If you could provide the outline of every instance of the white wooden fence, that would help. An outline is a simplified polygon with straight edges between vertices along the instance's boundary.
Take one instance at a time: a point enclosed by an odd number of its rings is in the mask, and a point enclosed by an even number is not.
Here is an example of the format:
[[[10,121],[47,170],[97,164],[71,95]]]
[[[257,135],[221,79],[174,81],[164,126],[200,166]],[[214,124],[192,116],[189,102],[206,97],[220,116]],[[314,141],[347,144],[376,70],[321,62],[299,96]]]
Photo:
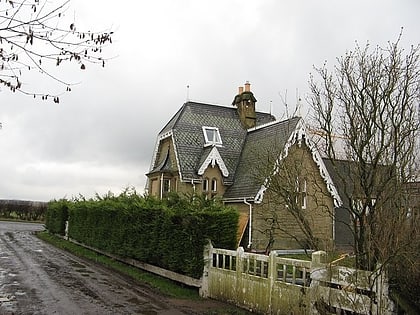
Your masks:
[[[195,279],[130,259],[120,257],[103,252],[72,240],[66,234],[65,238],[77,244],[145,270],[191,286],[199,287],[200,296],[229,302],[243,308],[266,314],[339,314],[343,311],[349,311],[353,314],[393,314],[393,304],[388,297],[386,278],[383,274],[330,265],[326,263],[326,253],[321,251],[312,253],[312,260],[308,261],[278,257],[274,251],[269,256],[244,252],[242,247],[235,251],[213,248],[210,243],[206,248],[204,253],[205,265],[202,279]]]
[[[212,248],[210,244],[206,253],[206,265],[200,290],[201,296],[229,302],[256,312],[268,314],[326,314],[330,313],[339,314],[343,311],[349,311],[355,314],[392,314],[392,304],[389,299],[385,279],[381,274],[330,265],[325,263],[326,252],[316,252],[312,254],[312,261],[299,260],[279,257],[274,253],[269,256],[243,252],[242,247],[235,251]]]

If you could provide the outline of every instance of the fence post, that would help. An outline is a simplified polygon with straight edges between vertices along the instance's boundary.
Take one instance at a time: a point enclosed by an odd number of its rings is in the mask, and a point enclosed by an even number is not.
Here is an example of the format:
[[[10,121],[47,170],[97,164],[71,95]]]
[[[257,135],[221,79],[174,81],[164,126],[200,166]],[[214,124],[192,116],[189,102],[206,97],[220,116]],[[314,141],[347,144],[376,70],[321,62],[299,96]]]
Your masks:
[[[378,266],[377,271],[377,275],[375,276],[373,289],[375,293],[376,303],[373,303],[373,314],[395,314],[395,306],[393,302],[389,297],[389,293],[388,274],[385,269]]]
[[[213,247],[211,241],[209,240],[207,245],[204,248],[203,254],[204,258],[204,263],[203,274],[201,280],[201,286],[199,289],[199,295],[204,298],[205,298],[209,297],[210,292],[209,291],[209,282],[208,280],[210,267],[212,266],[213,254]]]
[[[274,284],[277,279],[277,268],[276,259],[277,255],[275,251],[271,251],[269,255],[268,277],[269,281],[269,314],[273,313],[272,306],[273,292],[274,288]]]
[[[238,247],[236,253],[236,267],[235,288],[235,300],[238,301],[242,301],[244,300],[244,296],[243,285],[243,274],[242,274],[244,270],[243,268],[244,260],[244,254],[245,252],[243,247]]]
[[[67,219],[65,222],[65,239],[68,240],[69,240],[69,222]]]
[[[317,251],[312,253],[311,270],[311,277],[310,275],[311,280],[309,289],[310,297],[310,308],[309,310],[311,314],[319,314],[316,306],[317,302],[320,298],[320,294],[318,290],[321,280],[325,278],[327,270],[326,267],[326,260],[327,256],[325,251]]]

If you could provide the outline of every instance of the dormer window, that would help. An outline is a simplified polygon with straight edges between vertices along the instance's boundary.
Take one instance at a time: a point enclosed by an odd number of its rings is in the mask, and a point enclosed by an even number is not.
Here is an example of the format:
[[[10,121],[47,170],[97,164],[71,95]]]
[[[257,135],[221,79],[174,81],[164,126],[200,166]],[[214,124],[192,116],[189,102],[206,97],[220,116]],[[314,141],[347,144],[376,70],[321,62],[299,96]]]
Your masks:
[[[218,128],[214,127],[206,127],[202,126],[205,140],[205,146],[219,146],[223,143],[222,142]]]

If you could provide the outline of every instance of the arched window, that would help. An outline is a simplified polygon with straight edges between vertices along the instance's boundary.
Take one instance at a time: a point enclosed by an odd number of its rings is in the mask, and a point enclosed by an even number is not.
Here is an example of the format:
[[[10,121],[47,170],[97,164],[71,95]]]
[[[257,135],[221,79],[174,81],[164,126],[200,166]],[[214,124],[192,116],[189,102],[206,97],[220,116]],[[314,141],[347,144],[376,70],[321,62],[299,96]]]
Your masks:
[[[299,179],[299,177],[297,177],[296,180],[296,202],[302,209],[306,209],[307,207],[307,183],[306,179]]]
[[[202,191],[204,192],[208,192],[209,188],[209,182],[208,178],[204,178],[202,182]]]
[[[213,178],[211,182],[211,191],[214,192],[212,193],[217,192],[217,179],[215,178]]]

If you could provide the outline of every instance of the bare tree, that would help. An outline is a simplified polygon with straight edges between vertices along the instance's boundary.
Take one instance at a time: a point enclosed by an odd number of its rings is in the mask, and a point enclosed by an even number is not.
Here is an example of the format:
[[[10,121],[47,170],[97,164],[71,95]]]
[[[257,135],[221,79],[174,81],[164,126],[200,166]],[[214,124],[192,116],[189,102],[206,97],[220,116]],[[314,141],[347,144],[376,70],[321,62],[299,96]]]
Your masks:
[[[310,83],[311,95],[309,100],[313,109],[317,125],[322,131],[326,147],[326,152],[336,170],[344,190],[344,203],[351,215],[357,266],[363,269],[372,270],[380,263],[383,267],[404,257],[410,252],[419,251],[411,245],[419,243],[418,220],[407,224],[411,209],[409,205],[411,198],[406,188],[418,175],[418,153],[420,86],[420,45],[413,46],[406,52],[401,46],[401,34],[395,43],[389,43],[385,48],[379,47],[373,48],[368,44],[363,48],[356,44],[356,48],[337,59],[337,65],[330,71],[326,65],[316,69],[317,78],[311,74]],[[337,161],[343,157],[347,162],[345,167]],[[335,134],[344,135],[339,142],[335,141]]]
[[[59,95],[47,91],[39,92],[31,92],[23,87],[22,78],[27,71],[33,70],[62,84],[67,92],[71,90],[71,85],[52,73],[51,66],[58,66],[66,62],[74,62],[78,68],[84,70],[87,63],[97,63],[104,66],[106,61],[101,55],[103,47],[112,42],[111,36],[113,32],[94,32],[78,30],[76,23],[73,19],[69,20],[65,16],[69,6],[69,1],[58,3],[45,0],[0,0],[0,84],[14,92],[18,91],[35,97],[39,96],[43,99],[51,98],[54,102],[59,103]]]

